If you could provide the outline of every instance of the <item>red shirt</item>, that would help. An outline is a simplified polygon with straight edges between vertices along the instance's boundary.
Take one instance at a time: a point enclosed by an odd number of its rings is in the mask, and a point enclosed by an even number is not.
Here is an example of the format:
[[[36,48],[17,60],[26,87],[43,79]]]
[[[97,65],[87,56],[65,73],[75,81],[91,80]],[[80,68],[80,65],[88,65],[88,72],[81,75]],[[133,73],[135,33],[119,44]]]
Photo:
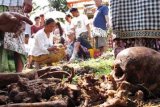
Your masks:
[[[33,34],[37,32],[44,27],[42,26],[38,27],[34,25],[31,27],[31,34]]]

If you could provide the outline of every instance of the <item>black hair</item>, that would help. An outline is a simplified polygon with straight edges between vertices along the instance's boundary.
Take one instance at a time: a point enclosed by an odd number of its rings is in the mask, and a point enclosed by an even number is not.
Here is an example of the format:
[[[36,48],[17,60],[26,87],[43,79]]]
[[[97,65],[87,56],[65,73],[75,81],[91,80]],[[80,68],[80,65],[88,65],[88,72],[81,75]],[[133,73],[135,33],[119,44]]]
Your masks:
[[[33,19],[36,21],[37,19],[41,19],[39,18],[41,17],[37,16]]]
[[[58,22],[55,24],[57,25],[60,32],[60,36],[62,36],[64,32],[62,28],[60,23]]]
[[[78,11],[78,9],[76,8],[72,8],[71,7],[70,12]]]
[[[25,34],[25,38],[29,38],[29,34]]]
[[[44,25],[48,25],[53,22],[55,22],[55,20],[51,18],[47,19],[46,18]]]
[[[67,18],[71,18],[73,17],[69,14],[68,14],[64,17]]]
[[[44,14],[40,14],[40,17],[44,17]]]

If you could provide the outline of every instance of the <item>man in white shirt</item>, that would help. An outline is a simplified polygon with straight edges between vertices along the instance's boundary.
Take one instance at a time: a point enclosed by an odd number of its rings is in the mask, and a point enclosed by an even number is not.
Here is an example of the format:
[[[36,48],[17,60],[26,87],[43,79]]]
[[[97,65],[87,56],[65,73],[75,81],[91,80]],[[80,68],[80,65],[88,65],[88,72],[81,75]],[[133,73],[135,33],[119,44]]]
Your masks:
[[[74,30],[76,34],[76,37],[77,41],[78,41],[84,46],[89,49],[92,48],[92,47],[89,42],[88,39],[91,39],[91,35],[90,26],[89,22],[90,23],[87,16],[83,14],[80,14],[77,8],[71,8],[70,11],[74,17],[71,22],[72,30]]]
[[[87,35],[90,39],[90,28],[89,21],[87,16],[83,14],[80,14],[77,8],[71,8],[70,12],[71,12],[74,17],[71,22],[72,28],[75,30],[76,36],[77,39],[79,37],[81,33],[86,32],[88,32],[88,35]]]
[[[63,59],[65,55],[65,53],[64,48],[58,48],[55,46],[53,46],[53,42],[50,40],[50,36],[55,26],[55,21],[51,18],[50,18],[46,20],[45,23],[44,29],[42,29],[37,32],[34,37],[35,41],[33,45],[33,47],[31,51],[32,57],[33,55],[32,59],[37,63],[35,64],[39,64],[37,65],[45,63],[47,64],[51,64],[53,62],[57,62]]]

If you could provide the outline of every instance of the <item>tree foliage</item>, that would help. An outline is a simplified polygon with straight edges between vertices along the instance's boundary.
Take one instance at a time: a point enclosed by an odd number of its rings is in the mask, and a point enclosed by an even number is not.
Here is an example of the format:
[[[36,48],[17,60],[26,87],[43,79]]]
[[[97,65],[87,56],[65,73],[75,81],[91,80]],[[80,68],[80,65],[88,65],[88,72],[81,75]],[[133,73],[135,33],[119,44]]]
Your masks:
[[[59,11],[66,12],[68,9],[67,4],[67,0],[48,0],[50,5],[49,5],[51,9],[53,9]]]
[[[33,1],[32,5],[33,3],[33,8],[31,13],[29,14],[31,15],[35,14],[38,9],[40,9],[40,5],[39,7],[34,1]]]

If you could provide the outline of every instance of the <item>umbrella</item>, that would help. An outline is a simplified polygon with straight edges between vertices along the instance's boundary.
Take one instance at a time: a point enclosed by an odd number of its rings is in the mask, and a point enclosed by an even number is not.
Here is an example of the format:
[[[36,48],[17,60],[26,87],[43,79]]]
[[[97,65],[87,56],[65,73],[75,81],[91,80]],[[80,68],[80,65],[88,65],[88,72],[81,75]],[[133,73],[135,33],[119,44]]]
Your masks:
[[[50,11],[52,12],[48,12],[45,14],[45,18],[54,18],[52,19],[61,18],[65,18],[66,14],[64,12],[58,11]]]

